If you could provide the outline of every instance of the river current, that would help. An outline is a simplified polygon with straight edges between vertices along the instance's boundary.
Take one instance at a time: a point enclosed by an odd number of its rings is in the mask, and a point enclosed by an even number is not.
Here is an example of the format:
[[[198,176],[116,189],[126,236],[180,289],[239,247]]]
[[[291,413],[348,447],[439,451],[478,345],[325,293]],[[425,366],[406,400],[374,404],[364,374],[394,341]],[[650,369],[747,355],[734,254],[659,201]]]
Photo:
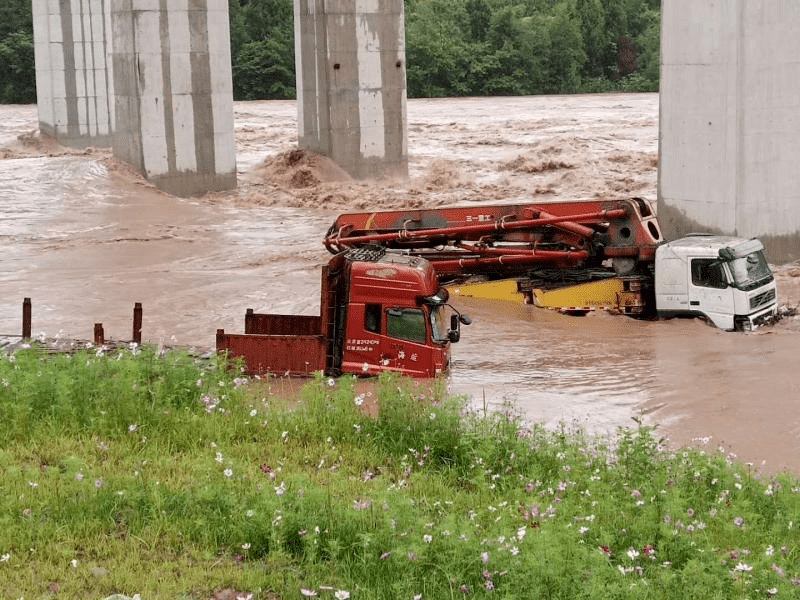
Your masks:
[[[632,196],[656,197],[658,111],[657,94],[557,97],[408,101],[410,178],[406,181],[355,182],[341,179],[334,166],[318,160],[304,162],[308,177],[298,179],[280,159],[297,145],[293,102],[235,103],[239,189],[202,198],[180,199],[161,193],[111,157],[109,149],[66,150],[38,137],[35,106],[0,106],[0,334],[19,334],[23,297],[32,298],[34,335],[92,339],[93,323],[103,323],[107,338],[130,339],[133,302],[142,302],[144,314],[143,339],[153,342],[212,348],[217,327],[240,332],[246,307],[265,312],[315,314],[319,305],[319,270],[329,257],[320,240],[339,211],[410,206],[435,206],[457,202],[489,202]],[[693,320],[641,321],[599,312],[576,318],[517,304],[459,298],[458,307],[474,319],[453,349],[452,391],[468,395],[475,405],[495,408],[508,403],[528,419],[556,426],[562,422],[602,434],[644,419],[675,444],[698,443],[730,452],[768,472],[790,469],[800,473],[800,371],[797,367],[800,325],[794,321],[749,334],[725,333]],[[786,277],[778,290],[796,292],[796,280]]]

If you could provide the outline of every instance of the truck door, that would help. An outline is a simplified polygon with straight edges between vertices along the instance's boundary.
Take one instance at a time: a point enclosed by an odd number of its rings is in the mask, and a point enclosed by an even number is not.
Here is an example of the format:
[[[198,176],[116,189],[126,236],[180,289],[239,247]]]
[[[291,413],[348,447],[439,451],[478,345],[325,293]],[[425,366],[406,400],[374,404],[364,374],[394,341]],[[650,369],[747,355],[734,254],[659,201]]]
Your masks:
[[[352,304],[349,308],[347,331],[344,347],[343,371],[348,372],[377,372],[377,367],[380,363],[381,343],[381,328],[382,308],[381,304]],[[368,365],[365,371],[363,365]]]
[[[734,329],[734,306],[733,289],[730,285],[728,277],[722,261],[714,258],[691,258],[690,262],[689,310],[701,313],[707,317],[718,327],[722,329]]]

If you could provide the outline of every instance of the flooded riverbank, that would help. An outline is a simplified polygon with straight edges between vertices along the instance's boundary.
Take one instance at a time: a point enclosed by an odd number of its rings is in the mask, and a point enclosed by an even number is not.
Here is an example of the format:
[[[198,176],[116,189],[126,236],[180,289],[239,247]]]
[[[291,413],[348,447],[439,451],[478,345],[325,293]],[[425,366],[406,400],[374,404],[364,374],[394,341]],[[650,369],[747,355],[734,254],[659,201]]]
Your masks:
[[[232,192],[182,200],[161,193],[111,157],[109,150],[69,151],[37,137],[35,107],[0,106],[0,335],[19,332],[22,297],[33,298],[33,334],[91,339],[93,323],[103,322],[107,338],[130,339],[133,302],[143,303],[145,341],[212,348],[216,329],[242,330],[245,308],[271,312],[313,314],[318,310],[319,269],[329,258],[320,240],[339,211],[457,203],[642,196],[656,197],[658,100],[655,94],[548,97],[414,100],[408,102],[410,179],[354,182],[322,157],[286,158],[296,145],[295,104],[289,101],[235,103],[239,188]],[[453,350],[452,390],[493,407],[511,400],[527,418],[552,424],[576,421],[596,432],[612,431],[642,416],[678,444],[708,439],[709,449],[721,445],[768,471],[800,468],[800,418],[793,405],[800,386],[800,372],[792,366],[800,343],[800,323],[794,318],[753,334],[726,334],[695,321],[650,322],[599,313],[573,318],[524,306],[459,299],[459,306],[475,318]],[[779,268],[779,295],[789,304],[800,302],[800,269],[789,265]]]

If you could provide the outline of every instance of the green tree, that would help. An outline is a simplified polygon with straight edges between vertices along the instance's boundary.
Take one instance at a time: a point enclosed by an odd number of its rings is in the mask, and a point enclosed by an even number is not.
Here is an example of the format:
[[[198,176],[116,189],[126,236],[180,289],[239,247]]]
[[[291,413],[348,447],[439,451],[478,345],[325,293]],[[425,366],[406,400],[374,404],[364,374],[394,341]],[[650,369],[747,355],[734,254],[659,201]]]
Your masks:
[[[229,0],[229,11],[234,99],[239,100],[290,98],[295,97],[295,83],[293,5],[292,0]]]
[[[275,38],[281,43],[293,42],[293,0],[229,0],[229,16],[231,24],[231,40],[232,54],[236,53],[240,46],[250,41],[260,41],[269,38]]]
[[[406,34],[407,88],[410,96],[437,97],[452,95],[464,95],[471,92],[468,76],[471,56],[468,52],[464,34],[468,20],[464,3],[459,0],[418,0],[411,11],[406,13]]]
[[[579,91],[581,83],[581,69],[586,59],[586,55],[583,47],[583,38],[579,23],[572,16],[566,3],[562,3],[555,7],[549,23],[549,37],[550,41],[547,59],[547,76],[541,93],[574,93]]]
[[[486,0],[467,0],[465,8],[469,19],[470,31],[471,37],[473,41],[484,41],[489,30],[492,17],[492,12]]]
[[[628,18],[625,9],[624,0],[602,0],[605,13],[606,29],[609,41],[605,54],[601,59],[604,66],[604,73],[607,78],[615,79],[621,75],[625,68],[621,68],[621,62],[620,51],[625,52],[627,48],[626,41],[630,39],[630,33],[628,27]]]
[[[628,34],[628,16],[625,7],[625,0],[601,0],[602,5],[605,13],[605,21],[607,30],[616,38]]]
[[[660,20],[659,15],[654,11],[649,11],[645,18],[649,23],[645,29],[635,38],[635,45],[638,51],[638,66],[641,73],[644,78],[653,84],[649,88],[655,92],[658,88],[658,84],[660,76]]]
[[[292,98],[295,94],[295,77],[292,48],[272,38],[267,40],[246,42],[240,48],[232,68],[234,87],[234,96],[241,100]]]
[[[605,74],[606,62],[612,42],[606,28],[605,10],[600,0],[573,0],[572,13],[573,17],[581,31],[584,51],[586,59],[581,69],[584,78],[602,78]]]
[[[436,96],[557,93],[612,89],[658,90],[661,0],[405,0],[407,85],[409,96]],[[234,99],[289,98],[295,95],[293,0],[229,0]],[[0,5],[0,102],[35,102],[35,72],[33,64],[31,0],[1,0]],[[624,67],[620,69],[620,53],[624,54]]]
[[[30,103],[36,101],[34,57],[33,44],[32,9],[31,0],[3,0],[0,4],[0,103]]]
[[[506,95],[539,93],[546,79],[546,65],[549,42],[549,33],[542,19],[521,14],[520,7],[507,6],[493,14],[489,36],[496,67],[486,75],[485,81],[479,92],[486,95]]]
[[[6,39],[9,35],[17,33],[32,33],[32,5],[31,0],[3,0],[0,4],[0,40]]]
[[[658,31],[650,15],[658,22],[657,0],[461,0],[405,0],[408,91],[410,96],[485,95],[508,94],[559,93],[621,89],[657,89]]]
[[[0,103],[32,103],[36,101],[34,53],[32,34],[18,32],[7,34],[0,42]]]
[[[650,13],[660,14],[660,0],[623,0],[628,22],[628,33],[631,38],[635,38],[646,30],[650,23]]]

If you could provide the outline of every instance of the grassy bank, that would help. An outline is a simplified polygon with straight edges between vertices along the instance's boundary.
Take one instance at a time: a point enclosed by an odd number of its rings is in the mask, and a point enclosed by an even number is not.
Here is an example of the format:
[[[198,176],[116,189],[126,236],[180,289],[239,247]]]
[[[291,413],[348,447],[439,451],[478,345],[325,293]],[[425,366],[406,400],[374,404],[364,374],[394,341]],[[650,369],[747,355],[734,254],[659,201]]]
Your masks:
[[[511,414],[475,415],[460,400],[425,397],[407,381],[387,376],[376,383],[374,398],[356,392],[353,378],[316,378],[304,388],[301,401],[290,406],[279,398],[282,380],[248,382],[224,365],[146,348],[107,354],[43,355],[31,350],[0,358],[0,597],[102,598],[115,593],[152,598],[207,598],[221,590],[235,590],[231,597],[437,599],[469,597],[538,598],[721,598],[797,597],[800,592],[800,481],[789,475],[760,481],[744,465],[730,465],[723,455],[690,449],[666,453],[647,427],[622,431],[611,439],[590,438],[581,432],[525,426]]]

